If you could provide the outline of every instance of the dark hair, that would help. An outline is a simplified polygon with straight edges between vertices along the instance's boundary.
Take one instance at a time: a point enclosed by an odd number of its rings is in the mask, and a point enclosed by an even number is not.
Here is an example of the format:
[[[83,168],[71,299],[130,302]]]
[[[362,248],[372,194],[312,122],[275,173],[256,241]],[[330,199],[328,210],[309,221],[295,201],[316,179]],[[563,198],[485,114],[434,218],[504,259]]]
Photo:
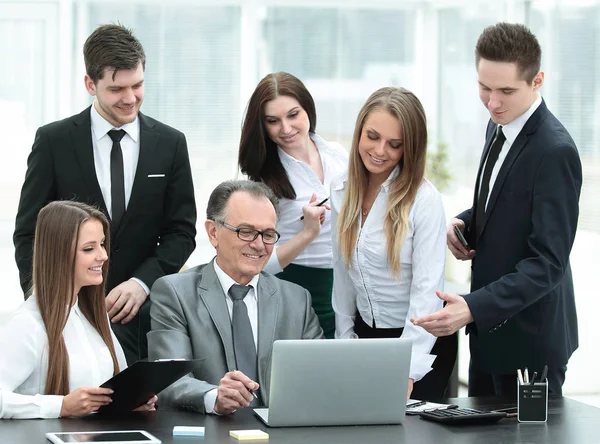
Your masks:
[[[475,53],[477,68],[481,58],[496,62],[516,63],[520,77],[528,83],[531,83],[540,70],[541,62],[541,48],[537,39],[533,33],[525,26],[521,24],[512,24],[501,22],[492,26],[486,27],[477,42]]]
[[[278,217],[278,210],[279,200],[272,190],[267,186],[260,182],[256,182],[248,180],[230,180],[221,183],[214,189],[209,198],[206,212],[206,216],[208,220],[223,222],[227,216],[226,211],[227,204],[231,196],[236,192],[245,192],[258,199],[265,198],[271,202]]]
[[[87,39],[84,45],[83,50],[86,72],[95,84],[104,77],[104,73],[107,68],[114,69],[112,76],[113,80],[119,70],[127,70],[136,69],[140,63],[145,71],[146,57],[142,45],[133,34],[133,31],[119,24],[106,24],[98,27]]]
[[[277,146],[268,136],[264,128],[264,108],[266,103],[282,95],[292,97],[297,100],[308,116],[309,122],[309,132],[314,134],[316,126],[316,111],[313,98],[302,82],[294,76],[285,72],[270,73],[260,81],[249,100],[242,128],[238,157],[238,164],[242,173],[246,174],[250,180],[263,182],[272,189],[276,196],[280,198],[295,199],[296,195],[278,155]]]

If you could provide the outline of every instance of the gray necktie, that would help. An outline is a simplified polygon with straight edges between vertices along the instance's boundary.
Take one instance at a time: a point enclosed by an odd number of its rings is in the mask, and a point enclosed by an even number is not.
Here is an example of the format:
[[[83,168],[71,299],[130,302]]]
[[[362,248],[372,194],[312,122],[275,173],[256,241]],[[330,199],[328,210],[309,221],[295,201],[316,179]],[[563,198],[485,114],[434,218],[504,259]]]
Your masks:
[[[229,294],[233,302],[232,319],[232,323],[234,350],[236,359],[237,369],[256,382],[258,381],[257,374],[257,360],[256,347],[254,342],[253,333],[246,305],[243,300],[248,293],[251,287],[234,284],[229,290]],[[251,405],[255,405],[257,400],[254,400]]]

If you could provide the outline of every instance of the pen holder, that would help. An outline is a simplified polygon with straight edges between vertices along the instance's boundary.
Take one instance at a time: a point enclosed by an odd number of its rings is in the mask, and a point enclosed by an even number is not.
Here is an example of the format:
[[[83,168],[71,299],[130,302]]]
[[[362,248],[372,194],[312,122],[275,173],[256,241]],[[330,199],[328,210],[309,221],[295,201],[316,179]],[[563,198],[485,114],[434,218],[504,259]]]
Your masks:
[[[548,386],[547,381],[544,382],[537,382],[532,385],[528,384],[522,384],[517,383],[517,418],[519,422],[547,422],[548,404]]]

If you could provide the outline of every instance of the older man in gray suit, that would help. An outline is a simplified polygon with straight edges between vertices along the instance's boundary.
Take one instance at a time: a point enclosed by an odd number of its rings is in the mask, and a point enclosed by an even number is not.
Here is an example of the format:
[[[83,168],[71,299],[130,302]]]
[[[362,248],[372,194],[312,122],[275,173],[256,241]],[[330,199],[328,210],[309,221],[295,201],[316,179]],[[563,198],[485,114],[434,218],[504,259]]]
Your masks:
[[[204,413],[229,414],[240,408],[259,404],[268,405],[271,357],[273,342],[278,339],[308,339],[323,338],[323,332],[312,308],[310,294],[300,286],[279,279],[262,271],[270,256],[279,237],[276,230],[278,198],[264,184],[248,181],[228,181],[218,185],[209,198],[205,227],[211,243],[216,248],[216,258],[209,263],[195,267],[183,273],[164,277],[156,281],[151,291],[151,318],[152,330],[148,333],[149,359],[204,359],[203,363],[191,374],[181,379],[160,394],[159,404]]]

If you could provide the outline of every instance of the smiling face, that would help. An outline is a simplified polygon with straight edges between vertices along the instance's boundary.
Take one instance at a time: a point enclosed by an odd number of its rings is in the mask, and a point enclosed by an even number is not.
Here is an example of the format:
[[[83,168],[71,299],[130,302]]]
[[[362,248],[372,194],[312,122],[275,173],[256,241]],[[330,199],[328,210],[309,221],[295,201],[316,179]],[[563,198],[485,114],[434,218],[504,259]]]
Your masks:
[[[399,120],[387,111],[379,109],[375,109],[367,116],[362,129],[358,146],[358,150],[362,161],[369,173],[369,181],[374,180],[379,183],[383,183],[401,159],[404,153],[404,147],[403,132]]]
[[[297,100],[291,96],[281,95],[266,103],[264,107],[264,127],[269,138],[287,152],[304,147],[308,141],[310,124],[308,115]]]
[[[506,125],[527,111],[536,99],[538,89],[542,86],[544,78],[543,72],[538,72],[534,78],[531,84],[521,78],[516,63],[490,61],[482,58],[479,62],[478,67],[479,93],[481,101],[489,112],[492,120],[497,124]]]
[[[82,287],[102,284],[103,280],[102,268],[108,257],[104,245],[105,236],[102,223],[95,219],[89,219],[81,225],[78,238],[75,247],[76,248],[74,282],[75,295],[77,295]]]
[[[218,223],[207,219],[205,226],[211,243],[217,251],[217,263],[222,270],[239,284],[246,285],[253,277],[261,272],[266,264],[273,250],[273,245],[265,244],[260,235],[252,242],[244,241],[238,238],[237,234]],[[234,227],[255,229],[260,231],[269,230],[275,230],[276,222],[276,211],[271,202],[266,198],[257,198],[244,191],[237,191],[232,194],[227,203],[225,222]]]
[[[132,122],[136,119],[144,97],[144,71],[140,62],[136,69],[126,70],[118,70],[113,81],[113,75],[114,69],[109,68],[105,69],[103,77],[94,84],[93,80],[86,74],[85,81],[86,88],[89,94],[96,97],[95,107],[99,114],[114,126],[118,128],[128,123]]]

